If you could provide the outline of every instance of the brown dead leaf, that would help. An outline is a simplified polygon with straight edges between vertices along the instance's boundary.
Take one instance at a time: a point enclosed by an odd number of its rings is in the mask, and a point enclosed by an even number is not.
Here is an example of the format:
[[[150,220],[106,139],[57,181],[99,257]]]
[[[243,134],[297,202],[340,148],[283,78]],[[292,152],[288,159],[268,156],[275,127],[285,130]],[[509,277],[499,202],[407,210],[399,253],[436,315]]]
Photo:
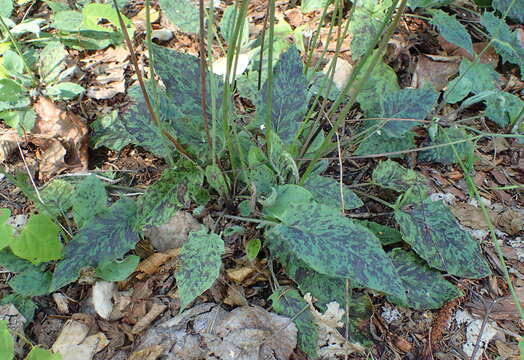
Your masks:
[[[496,320],[505,320],[516,321],[519,319],[519,315],[515,306],[515,303],[511,295],[507,295],[497,299],[494,303],[489,313],[489,318]],[[480,316],[484,318],[486,310],[484,304],[480,301],[469,304],[473,313]],[[515,289],[517,296],[520,300],[521,306],[524,306],[524,287],[517,287]]]
[[[227,290],[227,294],[226,298],[222,301],[227,305],[232,306],[244,306],[248,305],[248,303],[245,296],[245,292],[243,287],[235,285],[230,285]]]
[[[484,52],[483,51],[488,44],[488,42],[478,42],[473,44],[473,50],[478,54],[482,54],[480,57],[480,63],[485,64],[490,64],[495,67],[499,61],[499,56],[496,52],[492,46]],[[470,53],[464,49],[457,46],[447,41],[441,36],[439,36],[438,39],[440,46],[451,56],[458,56],[466,58],[471,61],[474,61],[474,57]]]
[[[144,279],[148,275],[152,275],[157,272],[159,268],[174,256],[164,253],[155,253],[140,262],[135,271],[137,272],[136,278],[140,280]]]
[[[155,360],[162,355],[165,349],[163,345],[154,345],[141,350],[135,352],[130,355],[129,360]]]
[[[129,64],[127,60],[129,55],[129,51],[123,47],[109,48],[106,51],[97,53],[82,60],[86,64],[84,70],[94,75],[95,79],[94,83],[89,86],[87,90],[87,95],[92,98],[99,99],[109,99],[113,97],[117,94],[125,92],[125,78],[124,73]]]
[[[230,269],[226,271],[226,274],[229,279],[238,283],[241,283],[247,278],[254,273],[254,269],[250,267],[243,267],[235,269]]]
[[[37,119],[34,127],[30,133],[31,137],[30,141],[40,147],[41,154],[40,173],[41,177],[47,178],[68,168],[74,168],[82,170],[87,169],[88,163],[88,128],[81,118],[77,115],[69,111],[64,110],[47,98],[40,96],[34,107],[37,114]]]
[[[18,133],[13,129],[0,129],[0,162],[4,162],[9,156],[17,147],[17,139],[19,139]]]
[[[499,340],[495,340],[495,345],[497,349],[498,353],[498,355],[508,360],[519,360],[519,352],[518,345],[516,344],[510,344],[507,342]]]
[[[473,229],[480,230],[480,229],[484,230],[488,228],[483,215],[481,208],[472,205],[467,203],[459,203],[457,202],[450,207],[453,214],[459,221],[463,225],[469,227]],[[496,215],[492,212],[490,214],[492,218]]]
[[[167,306],[163,304],[158,304],[154,302],[150,310],[141,318],[138,321],[132,328],[131,333],[136,335],[140,333],[144,330],[161,314],[167,309]]]
[[[524,223],[523,214],[516,210],[510,209],[506,209],[495,217],[494,221],[497,227],[501,230],[505,232],[510,235],[516,235],[520,233],[523,229]]]
[[[421,88],[430,83],[438,91],[440,91],[446,87],[450,78],[457,74],[459,66],[461,60],[460,57],[452,56],[419,55],[417,63],[412,80],[411,87],[417,88]]]

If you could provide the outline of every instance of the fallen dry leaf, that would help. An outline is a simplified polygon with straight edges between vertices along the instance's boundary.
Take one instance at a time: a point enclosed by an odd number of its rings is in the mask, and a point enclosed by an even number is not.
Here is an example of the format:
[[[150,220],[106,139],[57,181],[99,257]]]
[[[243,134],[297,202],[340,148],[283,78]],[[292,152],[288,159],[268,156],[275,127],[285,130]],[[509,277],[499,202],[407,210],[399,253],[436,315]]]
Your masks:
[[[73,320],[68,320],[65,324],[58,338],[52,346],[52,351],[61,354],[63,360],[76,360],[80,359],[85,360],[91,360],[95,354],[100,351],[109,344],[109,342],[105,335],[101,332],[88,336],[89,330],[89,326],[79,321]]]
[[[177,211],[168,222],[162,225],[153,227],[145,231],[144,234],[151,242],[151,243],[156,250],[163,252],[167,250],[181,247],[187,240],[189,232],[199,230],[202,226],[189,212],[181,211]]]
[[[164,346],[160,345],[154,345],[138,351],[132,353],[128,360],[155,360],[159,357],[161,356],[165,349]]]
[[[113,309],[113,305],[112,300],[115,289],[115,282],[97,281],[92,289],[92,302],[95,310],[99,316],[106,320],[110,318],[111,313]]]
[[[254,272],[254,269],[250,267],[240,267],[242,268],[234,269],[230,269],[226,271],[226,274],[229,279],[234,281],[238,283],[241,283]]]
[[[95,83],[90,85],[87,90],[87,96],[96,99],[109,99],[120,93],[125,93],[125,78],[124,73],[129,64],[127,60],[129,53],[127,49],[123,47],[109,48],[106,51],[97,53],[82,60],[85,65],[84,70],[91,73],[95,76]]]
[[[140,333],[144,330],[163,312],[167,309],[167,306],[163,304],[159,304],[154,302],[150,310],[141,318],[138,321],[132,328],[131,333],[136,335]]]
[[[144,279],[148,275],[152,275],[156,273],[160,267],[173,258],[178,256],[178,253],[181,251],[178,249],[172,249],[172,251],[165,253],[155,253],[140,262],[135,271],[137,272],[136,278],[140,280]]]
[[[333,77],[333,81],[338,89],[341,90],[345,87],[352,73],[353,67],[346,59],[338,58],[336,62]],[[322,71],[327,74],[328,74],[330,68],[333,60],[333,58],[324,68]]]
[[[483,51],[488,44],[488,42],[478,42],[473,44],[473,50],[478,54],[482,54],[480,57],[480,63],[485,64],[490,64],[494,67],[498,65],[499,60],[499,56],[496,52],[492,46],[484,52]],[[474,61],[474,57],[470,53],[464,49],[457,46],[447,41],[441,36],[439,36],[438,39],[440,46],[451,56],[458,56],[466,58],[471,61]]]
[[[412,80],[411,87],[416,88],[422,88],[429,83],[438,91],[440,91],[446,87],[450,78],[457,74],[461,58],[456,56],[447,57],[449,56],[419,55],[417,63]]]
[[[17,139],[19,139],[18,133],[13,129],[0,129],[0,162],[4,162],[8,157],[17,147]]]
[[[497,299],[493,304],[488,314],[491,319],[496,320],[507,320],[516,321],[519,319],[519,315],[515,306],[515,303],[511,295],[507,295]],[[484,304],[480,301],[475,302],[467,304],[471,307],[471,312],[483,318],[486,314],[486,310]],[[520,300],[521,306],[524,306],[524,287],[517,287],[515,289],[517,296]]]
[[[516,235],[520,233],[523,229],[524,223],[524,218],[522,213],[516,210],[510,209],[505,209],[504,211],[496,216],[494,220],[497,227],[501,230],[505,232],[510,235]]]

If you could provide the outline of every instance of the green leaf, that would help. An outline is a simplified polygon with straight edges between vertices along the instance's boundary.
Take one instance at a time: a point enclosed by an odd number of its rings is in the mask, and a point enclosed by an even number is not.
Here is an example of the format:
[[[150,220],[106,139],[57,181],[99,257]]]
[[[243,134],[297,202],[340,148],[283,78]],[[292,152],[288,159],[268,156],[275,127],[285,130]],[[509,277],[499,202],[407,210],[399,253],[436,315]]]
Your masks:
[[[455,298],[464,295],[459,289],[444,279],[440,272],[431,269],[414,252],[407,252],[401,249],[397,248],[389,254],[396,268],[407,291],[407,301],[400,301],[389,295],[388,300],[398,305],[409,307],[419,310],[438,309],[447,302]]]
[[[437,100],[439,94],[432,89],[414,89],[407,88],[384,94],[382,98],[382,111],[380,117],[387,119],[391,118],[424,120],[433,108]],[[388,135],[394,137],[402,137],[415,126],[419,123],[411,121],[392,120],[385,122],[382,129]]]
[[[482,257],[478,245],[465,230],[462,230],[449,209],[442,201],[433,202],[429,199],[419,200],[408,198],[399,201],[394,213],[401,232],[405,241],[411,245],[414,251],[432,267],[460,277],[471,278],[481,278],[491,274],[488,266]]]
[[[421,8],[438,7],[446,5],[451,3],[455,0],[408,0],[408,5],[411,9],[416,10],[414,9]]]
[[[22,74],[24,71],[24,65],[23,60],[15,51],[8,49],[3,53],[2,58],[2,64],[5,69],[11,76],[16,77],[17,74]]]
[[[398,192],[405,192],[410,188],[415,186],[423,190],[427,193],[428,191],[426,178],[421,174],[413,170],[405,168],[396,162],[391,160],[387,160],[379,163],[373,171],[373,182],[382,187],[394,190]]]
[[[54,291],[68,284],[76,279],[81,268],[87,266],[96,266],[107,263],[124,256],[126,252],[134,248],[139,239],[138,234],[133,231],[132,227],[136,212],[136,204],[125,196],[115,203],[106,211],[92,218],[66,246],[64,250],[64,259],[58,262],[54,272],[51,286],[51,290]]]
[[[83,179],[77,186],[73,194],[74,201],[72,205],[73,207],[73,216],[78,227],[81,229],[88,223],[98,214],[107,208],[107,197],[104,184],[96,175],[92,174]]]
[[[83,30],[75,32],[67,33],[61,36],[61,42],[67,46],[79,50],[95,50],[104,49],[111,45],[117,45],[122,43],[123,37],[121,33],[117,32],[108,32],[88,30]]]
[[[0,114],[0,118],[4,120],[7,125],[17,130],[18,134],[23,134],[29,132],[34,126],[36,119],[36,114],[34,110],[25,108],[27,109],[9,111]]]
[[[521,75],[524,76],[524,48],[520,42],[516,31],[512,32],[504,20],[495,16],[494,13],[488,12],[484,12],[480,18],[480,22],[488,31],[492,39],[492,45],[500,56],[501,55],[503,61],[518,65],[520,67]]]
[[[19,257],[13,254],[10,250],[6,249],[2,249],[0,252],[0,265],[8,271],[10,272],[19,273],[24,272],[30,270],[39,270],[39,267],[34,265],[30,262]]]
[[[45,206],[39,203],[35,203],[40,212],[54,218],[65,215],[70,208],[72,207],[75,196],[71,196],[75,187],[68,182],[60,179],[56,179],[51,182],[40,192],[40,196],[44,202]]]
[[[14,344],[13,339],[9,331],[8,324],[6,320],[0,320],[0,348],[5,357],[6,360],[14,359]]]
[[[159,0],[160,7],[165,13],[170,22],[184,32],[197,34],[199,30],[199,16],[198,9],[194,2],[190,0],[179,0],[175,1],[169,0]]]
[[[12,242],[14,238],[13,233],[14,235],[14,228],[10,225],[6,223],[11,215],[10,209],[0,208],[0,250],[1,250],[8,246]],[[0,256],[0,265],[3,266],[1,260]]]
[[[235,25],[236,25],[235,21],[239,21],[237,18],[237,14],[238,12],[235,5],[229,5],[224,11],[223,16],[220,22],[220,27],[221,33],[229,47],[236,45],[230,43],[233,39],[233,34]],[[249,22],[245,19],[242,31],[242,36],[240,42],[240,46],[241,48],[246,45],[249,40]]]
[[[65,67],[65,61],[67,54],[64,46],[60,42],[56,41],[52,41],[47,44],[41,52],[39,58],[39,66],[38,68],[41,80],[48,84],[56,80]]]
[[[277,181],[275,172],[268,166],[269,162],[266,156],[261,149],[255,146],[251,146],[249,150],[248,156],[249,172],[249,179],[254,185],[256,189],[257,194],[268,194],[275,185]]]
[[[81,13],[77,11],[68,10],[58,12],[53,15],[53,21],[52,26],[56,29],[61,31],[74,32],[80,31],[81,27],[82,27],[83,17]]]
[[[486,107],[485,114],[487,117],[498,125],[502,127],[515,124],[519,119],[519,115],[522,115],[522,110],[524,107],[524,102],[519,97],[509,93],[501,91],[499,91],[485,100]]]
[[[281,289],[273,293],[270,297],[274,311],[277,313],[291,318],[297,327],[298,331],[298,346],[307,354],[310,359],[317,359],[317,353],[318,333],[314,318],[310,311],[308,303],[300,296],[299,292],[293,289]]]
[[[96,272],[97,277],[110,282],[122,281],[126,279],[134,272],[140,261],[140,257],[135,255],[129,255],[123,261],[114,260],[106,264],[101,264],[97,267]]]
[[[131,134],[127,132],[126,128],[118,115],[118,110],[115,110],[99,118],[91,124],[90,146],[94,149],[104,146],[117,151],[121,150],[125,146],[133,142],[133,138]]]
[[[203,229],[197,232],[190,232],[188,240],[182,247],[179,258],[181,264],[175,274],[181,302],[181,307],[180,311],[182,311],[198,296],[211,287],[214,282],[218,277],[221,264],[221,256],[224,252],[224,244],[222,239],[216,234],[208,234],[207,230]]]
[[[255,260],[259,253],[261,248],[261,243],[260,239],[256,238],[252,239],[250,239],[246,245],[246,254],[249,261],[251,261]]]
[[[25,326],[29,325],[29,323],[33,320],[34,314],[37,308],[36,304],[32,301],[30,297],[25,297],[21,295],[17,294],[11,294],[3,297],[0,301],[0,305],[13,304],[19,312],[23,315],[26,320]]]
[[[193,165],[179,167],[174,169],[166,169],[159,180],[148,188],[144,194],[138,200],[137,204],[138,208],[135,229],[142,230],[143,228],[165,224],[172,216],[176,211],[189,204],[191,200],[199,202],[203,182],[203,174]]]
[[[83,29],[96,31],[103,32],[112,32],[114,31],[111,27],[100,25],[100,20],[106,20],[113,25],[116,29],[120,29],[119,21],[118,16],[116,9],[114,9],[112,4],[90,3],[83,7],[82,11],[82,15],[83,21],[82,20]],[[127,27],[131,23],[129,19],[122,14],[121,15],[123,20]],[[130,31],[130,37],[133,38],[133,33]]]
[[[31,349],[25,360],[61,360],[62,356],[58,353],[54,354],[51,350],[47,350],[36,346]]]
[[[307,190],[299,185],[289,184],[280,185],[273,189],[271,195],[262,202],[264,215],[276,218],[281,218],[288,209],[289,204],[305,203],[309,203],[313,198],[312,194]]]
[[[256,103],[257,110],[256,115],[257,121],[263,124],[268,111],[272,111],[270,117],[273,130],[275,131],[285,144],[290,144],[293,140],[307,111],[307,80],[303,73],[303,65],[296,47],[292,47],[283,54],[273,70],[272,99],[271,110],[268,106],[268,101],[269,95],[267,81],[263,85]]]
[[[377,93],[384,94],[391,93],[400,89],[395,71],[388,65],[381,61],[375,65],[356,97],[356,99],[364,113],[369,117],[375,117],[380,115],[381,111],[381,96],[377,96]],[[366,73],[371,61],[371,56],[363,65],[362,69],[357,76],[355,81],[359,81]]]
[[[493,0],[492,6],[502,14],[505,16],[506,12],[508,17],[522,24],[524,23],[524,2],[518,0],[512,1],[514,0]],[[509,13],[508,11],[509,8]]]
[[[62,255],[62,245],[58,237],[59,227],[53,222],[51,218],[43,214],[31,215],[27,223],[21,231],[19,236],[14,239],[10,245],[12,252],[20,258],[28,260],[34,264],[60,259]]]
[[[0,79],[0,89],[1,103],[6,105],[0,107],[0,111],[9,110],[16,107],[20,107],[30,105],[24,101],[24,105],[19,104],[20,102],[20,97],[26,95],[26,90],[13,80],[4,78],[6,79]]]
[[[286,247],[295,255],[315,271],[332,277],[347,278],[357,282],[363,286],[404,298],[404,289],[390,260],[383,250],[379,241],[370,230],[355,223],[341,215],[338,209],[315,203],[291,203],[281,219],[282,223],[272,228],[267,234],[271,241]]]
[[[13,1],[11,0],[0,0],[0,16],[4,18],[9,18],[11,15],[13,8]]]
[[[62,82],[57,84],[46,87],[46,95],[59,100],[69,100],[74,98],[81,94],[85,91],[85,88],[75,83],[69,82]]]
[[[308,190],[313,195],[313,199],[319,203],[326,205],[333,206],[341,203],[341,187],[339,181],[332,178],[316,175],[310,175],[304,184],[304,188]],[[345,185],[342,186],[342,191],[344,202],[344,208],[347,210],[355,209],[363,206],[363,203],[358,196]]]
[[[49,7],[53,13],[57,13],[57,12],[69,10],[71,9],[67,3],[62,3],[57,1],[53,1],[47,0],[45,2]]]
[[[384,20],[386,7],[381,5],[389,2],[378,3],[373,1],[368,3],[363,3],[363,6],[356,6],[353,16],[349,25],[349,29],[353,39],[358,39],[358,41],[352,41],[350,46],[353,60],[356,60],[362,56],[372,44],[378,33]]]
[[[220,168],[216,165],[208,165],[205,170],[206,179],[210,186],[221,195],[229,194],[230,185],[229,180],[222,172]]]
[[[8,283],[11,288],[17,293],[24,296],[38,296],[48,294],[52,276],[50,272],[45,272],[34,269],[30,269],[32,270],[27,270],[18,274],[11,279],[10,279]]]
[[[407,150],[416,148],[414,140],[414,134],[411,132],[405,133],[403,137],[394,137],[388,136],[385,132],[378,130],[361,142],[354,154],[358,156],[365,155],[373,155],[391,152],[401,152]],[[398,157],[402,158],[405,154],[399,154],[397,155],[391,155],[388,157],[394,158]]]
[[[452,43],[457,46],[462,48],[468,51],[471,55],[475,55],[473,50],[471,37],[464,26],[457,20],[455,15],[451,16],[445,12],[440,10],[432,10],[431,12],[432,16],[431,23],[437,27],[440,33],[444,38],[446,40]]]
[[[364,226],[371,230],[380,241],[383,247],[384,246],[390,245],[402,242],[402,235],[399,231],[388,226],[369,221],[363,220],[354,220],[355,222]]]
[[[465,141],[456,144],[430,149],[419,152],[418,159],[421,162],[437,162],[445,164],[452,164],[458,162],[453,147],[454,147],[463,160],[473,155],[474,149],[473,145],[469,141]],[[452,142],[468,139],[467,133],[462,128],[454,127],[445,128],[439,127],[437,132],[431,136],[430,146],[448,144]]]
[[[331,3],[333,1],[331,0],[302,0],[301,3],[300,8],[302,12],[310,12],[315,10],[322,9],[326,6],[327,3]]]
[[[460,76],[448,83],[448,90],[445,95],[445,99],[448,103],[453,104],[462,100],[470,93],[478,94],[484,91],[492,90],[496,90],[499,79],[499,75],[490,64],[473,63],[467,59],[463,59],[459,67]]]

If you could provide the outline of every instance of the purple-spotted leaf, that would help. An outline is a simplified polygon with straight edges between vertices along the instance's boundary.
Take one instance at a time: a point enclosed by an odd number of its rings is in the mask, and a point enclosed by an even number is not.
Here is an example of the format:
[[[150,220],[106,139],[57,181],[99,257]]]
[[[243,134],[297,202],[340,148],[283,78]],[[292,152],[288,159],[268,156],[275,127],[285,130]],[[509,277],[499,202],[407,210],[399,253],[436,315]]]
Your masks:
[[[68,284],[77,278],[82,267],[89,266],[97,267],[100,264],[106,264],[116,259],[121,258],[130,250],[134,248],[139,239],[138,234],[134,232],[132,227],[136,213],[136,206],[134,201],[124,197],[115,203],[106,211],[94,217],[65,247],[64,252],[64,259],[59,262],[56,266],[51,285],[51,290],[54,291]]]
[[[361,286],[404,298],[404,290],[397,273],[381,246],[380,242],[370,230],[342,216],[339,209],[315,203],[290,203],[286,212],[280,217],[281,223],[275,226],[267,233],[267,237],[273,241],[282,242],[289,250],[293,254],[306,263],[308,267],[318,272],[332,277],[347,278],[357,282]]]
[[[386,2],[381,2],[370,1],[366,2],[359,2],[359,4],[356,8],[350,23],[349,24],[349,29],[354,39],[358,39],[358,41],[352,41],[350,46],[351,48],[352,58],[356,60],[363,55],[372,44],[374,40],[377,36],[385,19],[386,11],[388,6]]]
[[[340,186],[340,182],[332,178],[316,175],[311,175],[304,184],[304,188],[308,190],[313,195],[313,199],[318,202],[325,205],[334,206],[337,204],[341,204],[341,193],[342,191],[344,209],[349,210],[358,208],[364,205],[359,197],[345,185]]]
[[[405,133],[403,137],[391,137],[383,131],[379,129],[380,133],[376,132],[365,139],[359,146],[355,152],[355,155],[359,156],[364,155],[370,155],[387,153],[392,152],[399,152],[401,153],[389,155],[390,158],[404,157],[403,151],[416,148],[414,140],[414,134],[411,132]]]
[[[428,145],[432,146],[435,145],[443,145],[455,142],[459,142],[452,145],[443,146],[430,149],[419,152],[418,159],[421,162],[437,162],[445,164],[452,164],[457,162],[456,154],[453,148],[454,147],[458,155],[461,156],[461,161],[473,155],[474,147],[469,141],[465,141],[468,137],[467,133],[462,129],[457,127],[451,127],[447,128],[439,127],[436,133],[431,134],[431,140]]]
[[[480,22],[488,31],[492,39],[492,45],[500,56],[501,55],[503,61],[518,65],[520,67],[521,75],[524,75],[524,48],[520,42],[516,31],[512,32],[504,20],[495,16],[494,13],[488,12],[484,12],[480,18]]]
[[[73,196],[74,200],[73,205],[73,216],[78,227],[81,228],[86,224],[97,214],[101,211],[107,209],[107,197],[104,185],[100,179],[93,174],[88,176],[81,181],[76,188]]]
[[[257,114],[256,112],[257,123],[263,124],[266,116],[267,112],[271,112],[270,118],[273,129],[285,144],[290,144],[293,140],[307,111],[307,79],[303,73],[303,65],[299,55],[298,50],[294,47],[292,47],[282,54],[273,71],[272,96],[272,106],[270,110],[269,105],[269,101],[268,82],[264,83],[256,102]]]
[[[473,50],[471,37],[464,26],[456,18],[456,16],[452,16],[441,10],[436,9],[431,11],[432,17],[431,23],[437,27],[440,33],[444,38],[446,40],[468,51],[471,55],[475,54]]]
[[[488,266],[482,257],[478,244],[466,231],[462,230],[448,207],[441,201],[432,202],[429,198],[421,200],[407,194],[399,200],[394,213],[401,232],[405,241],[410,244],[414,251],[432,267],[456,276],[467,278],[482,278],[491,274]]]
[[[396,162],[391,160],[387,160],[379,163],[377,167],[373,171],[372,178],[375,183],[382,187],[394,190],[398,192],[402,192],[406,191],[410,188],[415,186],[427,191],[426,178],[421,174],[413,170],[405,168]]]
[[[354,221],[366,227],[371,230],[380,241],[383,246],[391,245],[402,242],[402,234],[397,230],[388,226],[369,221],[364,220]]]
[[[381,60],[373,69],[364,83],[357,95],[356,98],[361,108],[368,117],[376,117],[380,116],[381,110],[381,97],[376,95],[390,93],[400,89],[395,71]],[[362,71],[356,76],[356,81],[359,81],[364,74],[371,63],[372,56],[363,64]],[[367,139],[364,143],[368,143]]]
[[[220,236],[213,234],[208,234],[207,230],[203,229],[197,232],[191,232],[187,241],[182,247],[179,258],[180,263],[175,275],[181,302],[181,311],[185,309],[195,298],[210,288],[218,277],[220,271],[221,261],[221,256],[224,252],[224,243]]]
[[[310,311],[308,303],[302,297],[297,290],[291,289],[282,289],[273,293],[270,297],[274,311],[279,314],[291,318],[297,327],[298,331],[298,346],[312,359],[316,359],[317,355],[318,333],[314,318]]]
[[[382,106],[382,113],[380,117],[387,119],[407,119],[405,120],[390,120],[385,122],[382,130],[388,135],[394,137],[402,137],[419,123],[410,120],[424,120],[435,104],[438,97],[438,93],[432,89],[412,89],[406,88],[383,95]]]
[[[388,300],[398,305],[410,307],[418,310],[435,309],[439,308],[447,302],[455,298],[464,295],[460,290],[442,277],[441,273],[428,267],[426,263],[413,252],[407,252],[397,247],[389,254],[396,268],[407,291],[407,301],[400,301],[392,296],[388,296]]]

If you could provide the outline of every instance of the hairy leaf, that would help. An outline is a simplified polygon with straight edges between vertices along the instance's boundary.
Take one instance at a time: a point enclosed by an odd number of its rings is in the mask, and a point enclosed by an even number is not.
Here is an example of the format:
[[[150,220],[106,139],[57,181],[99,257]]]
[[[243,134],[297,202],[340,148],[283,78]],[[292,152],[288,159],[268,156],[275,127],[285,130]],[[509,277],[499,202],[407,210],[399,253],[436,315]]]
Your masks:
[[[518,97],[507,92],[499,91],[485,100],[486,107],[485,114],[487,117],[498,125],[502,127],[515,124],[519,120],[519,116],[522,116],[522,109],[524,109],[524,102]]]
[[[308,190],[312,194],[315,201],[325,205],[334,206],[341,203],[341,190],[344,201],[344,208],[348,210],[355,209],[363,206],[363,203],[359,197],[345,185],[340,186],[340,182],[332,178],[316,175],[311,175],[304,184],[304,188]]]
[[[222,239],[216,234],[208,234],[207,230],[203,229],[197,232],[191,232],[187,242],[182,246],[180,254],[180,265],[175,274],[176,279],[181,301],[181,312],[198,296],[211,287],[214,282],[218,277],[221,264],[221,256],[224,252],[224,244]]]
[[[62,245],[58,237],[59,228],[47,215],[41,214],[31,216],[27,223],[21,231],[19,236],[11,242],[10,247],[13,253],[20,258],[28,260],[34,264],[60,259],[62,255]]]
[[[355,222],[364,226],[371,230],[380,241],[383,246],[391,245],[402,242],[402,235],[399,231],[388,226],[369,221],[363,220],[358,221],[354,220]]]
[[[7,320],[0,320],[0,348],[6,360],[10,360],[14,359],[14,344],[13,339],[9,331]]]
[[[461,156],[463,160],[473,155],[474,147],[469,141],[465,141],[454,144],[426,150],[419,152],[418,159],[421,162],[439,162],[445,164],[457,163],[457,159],[453,147],[454,146],[458,154]],[[436,133],[432,136],[429,145],[442,145],[467,139],[468,135],[463,129],[456,127],[445,128],[439,127]]]
[[[504,62],[509,62],[517,65],[520,67],[521,75],[524,76],[524,46],[521,45],[516,31],[512,32],[504,20],[495,16],[494,13],[488,12],[484,12],[480,18],[480,22],[488,31],[492,39],[492,44],[498,54],[500,54]]]
[[[452,43],[457,46],[462,48],[468,51],[471,55],[475,55],[473,50],[471,37],[464,26],[457,20],[455,15],[452,16],[443,11],[439,10],[432,10],[431,12],[432,16],[431,23],[437,27],[440,33],[444,38],[446,40]]]
[[[355,98],[367,117],[377,117],[381,115],[381,96],[377,96],[377,94],[386,94],[394,92],[400,89],[395,71],[388,65],[381,61],[375,65],[375,66]],[[356,81],[359,81],[366,73],[371,61],[371,56],[363,65],[362,69],[356,77]]]
[[[487,90],[496,90],[499,77],[498,73],[494,71],[493,67],[489,64],[473,63],[467,59],[463,59],[459,67],[459,77],[449,82],[447,91],[445,95],[445,100],[449,103],[453,104],[462,100],[470,93],[478,94]]]
[[[26,297],[18,294],[10,294],[3,297],[0,301],[0,305],[13,304],[19,312],[23,315],[26,320],[25,326],[29,325],[29,324],[33,319],[35,312],[37,308],[36,304],[32,301],[30,297]]]
[[[106,281],[124,281],[130,275],[134,272],[140,261],[140,257],[135,255],[130,255],[121,261],[117,260],[114,260],[106,264],[101,264],[97,267],[96,271],[96,275],[100,278]]]
[[[412,252],[407,252],[401,249],[397,248],[389,254],[396,268],[407,291],[407,301],[400,301],[389,295],[388,300],[399,305],[413,308],[418,310],[437,309],[452,299],[464,295],[461,291],[443,278],[440,272],[429,268],[424,261]]]
[[[492,6],[502,14],[505,16],[506,12],[508,17],[515,20],[522,24],[524,23],[524,2],[518,0],[512,1],[514,0],[493,0]]]
[[[96,266],[107,263],[124,256],[126,252],[134,248],[139,239],[138,234],[134,232],[132,228],[136,212],[136,206],[134,202],[125,197],[119,200],[115,203],[106,211],[96,216],[90,221],[85,226],[66,246],[64,250],[64,259],[59,262],[55,269],[51,286],[51,290],[54,291],[64,286],[73,281],[77,278],[81,268],[87,266]]]
[[[177,26],[182,31],[195,34],[198,33],[199,25],[199,15],[197,6],[192,0],[179,0],[175,1],[169,0],[159,0],[159,5],[171,23]]]
[[[414,251],[432,267],[460,277],[471,278],[481,278],[487,276],[491,273],[488,266],[482,257],[478,245],[465,230],[462,230],[449,209],[442,201],[433,202],[429,199],[419,200],[409,198],[400,201],[395,211],[395,218],[405,241],[411,245]]]
[[[24,296],[38,296],[48,294],[52,276],[50,272],[44,272],[34,269],[30,269],[32,270],[27,270],[18,274],[11,279],[10,279],[8,283],[11,288],[17,293]]]
[[[273,129],[285,144],[290,144],[293,140],[307,111],[307,80],[303,72],[303,65],[296,47],[292,47],[283,54],[273,70],[272,99],[271,110],[268,106],[269,96],[267,81],[262,87],[256,103],[257,112],[256,113],[257,121],[264,123],[267,112],[271,112],[270,118]]]
[[[398,138],[389,136],[383,131],[379,130],[368,137],[361,143],[355,152],[355,155],[361,156],[362,155],[368,155],[381,154],[391,152],[400,152],[415,148],[414,135],[412,132],[405,133],[403,137]],[[400,157],[404,157],[404,154],[400,153],[401,154],[389,155],[390,158]]]
[[[302,260],[315,271],[329,276],[350,279],[365,287],[402,297],[404,297],[404,289],[392,264],[383,250],[379,241],[370,230],[355,223],[341,215],[338,209],[315,203],[299,203],[297,204],[289,204],[288,209],[281,218],[282,223],[271,229],[266,235],[270,238],[275,237],[276,241],[282,242],[291,252]]]
[[[380,117],[387,119],[407,119],[424,120],[433,108],[438,98],[438,93],[432,89],[411,89],[408,88],[385,94],[382,99],[382,112]],[[402,137],[415,126],[417,125],[417,122],[411,121],[392,120],[384,122],[383,131],[390,136],[395,137]]]
[[[421,174],[413,170],[405,168],[395,161],[387,160],[379,163],[373,171],[372,179],[375,183],[382,187],[394,190],[398,192],[403,192],[414,186],[425,189],[427,193],[426,178]]]
[[[88,223],[98,214],[107,208],[107,197],[104,184],[96,175],[92,174],[83,179],[78,185],[73,196],[75,200],[73,204],[73,215],[76,223],[79,228],[83,228]]]
[[[270,297],[274,311],[277,313],[291,318],[297,327],[298,331],[298,346],[307,354],[310,359],[317,359],[317,350],[318,336],[317,327],[315,323],[314,318],[310,311],[308,303],[302,298],[298,291],[291,289],[282,289],[282,290],[274,292]]]
[[[40,203],[35,203],[40,212],[52,217],[64,216],[73,204],[73,197],[70,195],[73,191],[73,185],[61,179],[56,179],[51,182],[40,192],[40,196],[44,202],[45,206]]]
[[[8,209],[0,208],[0,250],[6,247],[12,242],[14,238],[13,233],[14,235],[14,229],[11,225],[7,224],[7,222],[12,212]],[[0,265],[2,265],[1,258],[0,256]]]

